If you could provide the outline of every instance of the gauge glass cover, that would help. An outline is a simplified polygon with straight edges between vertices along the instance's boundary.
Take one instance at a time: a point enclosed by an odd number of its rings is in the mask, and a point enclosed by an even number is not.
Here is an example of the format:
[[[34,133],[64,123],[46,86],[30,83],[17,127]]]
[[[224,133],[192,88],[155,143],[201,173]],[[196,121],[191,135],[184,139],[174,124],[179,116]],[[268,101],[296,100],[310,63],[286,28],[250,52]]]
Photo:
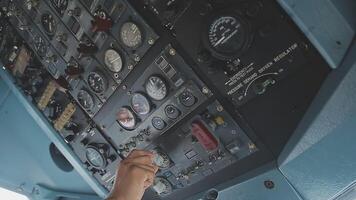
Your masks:
[[[90,87],[93,91],[97,93],[101,93],[107,90],[107,81],[105,77],[102,73],[98,72],[90,72],[90,73],[87,80]]]
[[[57,27],[56,27],[57,25],[55,20],[52,14],[48,13],[46,13],[41,16],[41,23],[43,28],[48,35],[54,35],[56,31]]]
[[[92,96],[85,90],[80,90],[78,93],[77,98],[79,102],[83,107],[85,109],[89,110],[93,108],[94,106],[94,100]]]
[[[91,147],[87,147],[86,150],[86,157],[89,163],[95,167],[100,168],[104,167],[105,165],[105,159],[104,155],[103,155],[95,148]]]
[[[51,0],[51,2],[53,6],[57,11],[58,13],[63,14],[64,14],[64,13],[68,6],[68,0]]]
[[[119,72],[122,70],[123,62],[122,63],[122,58],[118,52],[112,49],[108,49],[105,53],[105,57],[104,60],[105,64],[110,71],[118,73]]]
[[[150,103],[149,101],[144,95],[139,93],[135,93],[132,97],[131,102],[132,109],[138,114],[143,115],[145,115],[149,113],[151,109]]]
[[[132,111],[125,107],[122,107],[117,114],[117,120],[118,122],[123,128],[131,130],[136,126],[136,119]]]
[[[136,48],[142,44],[142,39],[143,41],[142,34],[142,33],[140,29],[135,23],[131,22],[127,22],[123,24],[120,31],[120,36],[122,43],[128,47],[132,48]]]
[[[146,84],[145,88],[147,93],[152,99],[157,100],[159,101],[164,99],[167,95],[168,89],[167,90],[167,86],[165,83],[160,77],[156,76],[151,76],[146,83]]]

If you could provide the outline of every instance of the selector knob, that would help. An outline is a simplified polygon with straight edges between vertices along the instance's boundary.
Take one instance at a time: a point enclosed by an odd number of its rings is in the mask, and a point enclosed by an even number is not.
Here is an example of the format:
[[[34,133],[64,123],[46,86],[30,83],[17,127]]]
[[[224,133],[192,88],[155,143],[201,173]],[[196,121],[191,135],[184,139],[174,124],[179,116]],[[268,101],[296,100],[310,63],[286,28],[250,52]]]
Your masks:
[[[104,19],[98,16],[97,15],[91,23],[92,23],[92,31],[95,32],[106,32],[110,30],[113,25],[113,24],[110,18],[106,18]]]

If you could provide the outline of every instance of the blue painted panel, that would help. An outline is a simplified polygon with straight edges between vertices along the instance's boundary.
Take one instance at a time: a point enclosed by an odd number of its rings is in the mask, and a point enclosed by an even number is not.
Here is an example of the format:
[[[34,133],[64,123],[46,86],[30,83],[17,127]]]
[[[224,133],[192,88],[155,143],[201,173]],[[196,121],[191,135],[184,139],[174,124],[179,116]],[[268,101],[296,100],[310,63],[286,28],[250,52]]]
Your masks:
[[[1,137],[0,144],[0,185],[10,189],[28,194],[32,193],[36,184],[44,185],[49,188],[54,188],[60,191],[68,191],[84,193],[93,193],[88,184],[84,182],[77,172],[73,171],[68,173],[60,170],[53,162],[50,156],[49,147],[50,141],[30,115],[27,112],[19,101],[12,93],[8,92],[8,88],[4,86],[4,82],[0,81],[0,98],[4,98],[0,106],[0,133]],[[8,94],[7,96],[2,94]]]
[[[219,191],[218,200],[301,200],[300,196],[288,182],[286,178],[274,167],[275,166],[270,164],[260,168],[241,177],[235,178],[227,182],[215,187],[215,190]],[[275,186],[271,189],[267,189],[264,185],[265,180],[272,180]],[[189,200],[204,199],[206,192],[203,192],[189,199]]]
[[[356,181],[356,159],[355,155],[356,149],[356,135],[355,133],[356,127],[356,44],[355,40],[343,64],[339,68],[333,71],[326,81],[318,96],[313,103],[309,111],[279,158],[280,169],[290,182],[302,196],[305,200],[323,200],[332,198]]]
[[[283,7],[318,50],[332,68],[337,68],[340,64],[356,32],[356,11],[351,9],[356,7],[356,1],[352,0],[333,0],[278,0]]]

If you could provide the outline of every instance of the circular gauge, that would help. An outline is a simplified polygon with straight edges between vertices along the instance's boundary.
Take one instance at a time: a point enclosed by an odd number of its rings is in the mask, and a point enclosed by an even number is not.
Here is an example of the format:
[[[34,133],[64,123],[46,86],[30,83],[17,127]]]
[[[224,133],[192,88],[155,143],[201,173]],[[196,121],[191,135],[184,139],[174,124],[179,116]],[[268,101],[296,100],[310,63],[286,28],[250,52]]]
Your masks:
[[[165,122],[162,118],[158,117],[153,117],[151,121],[153,127],[157,129],[158,130],[162,130],[166,127],[166,123]]]
[[[102,73],[98,72],[90,72],[87,79],[89,85],[92,90],[97,93],[101,93],[105,91],[106,91],[107,87],[107,81],[105,77]]]
[[[160,77],[156,76],[151,76],[146,83],[145,88],[147,93],[152,99],[157,100],[162,100],[166,97],[168,89],[167,86],[164,81]]]
[[[34,39],[34,47],[38,55],[43,58],[46,55],[48,46],[47,45],[47,44],[41,36],[36,36]]]
[[[85,109],[89,110],[93,108],[94,106],[94,100],[92,96],[85,90],[80,90],[78,93],[77,98],[79,102],[82,106]]]
[[[127,108],[123,107],[122,107],[117,114],[117,120],[120,125],[124,128],[130,130],[134,129],[134,128],[136,125],[136,119],[132,111]]]
[[[52,14],[48,13],[46,13],[41,16],[41,23],[43,28],[48,35],[54,35],[56,31],[57,25],[55,20]]]
[[[105,53],[104,61],[107,68],[113,72],[119,73],[122,69],[123,64],[122,59],[119,53],[116,51],[112,49],[108,49]]]
[[[63,14],[64,14],[64,13],[68,6],[68,0],[51,0],[51,2],[53,6],[57,11],[58,13]]]
[[[212,19],[211,23],[208,26],[207,40],[209,49],[211,50],[213,55],[217,56],[219,58],[225,59],[229,59],[237,55],[244,49],[247,47],[250,41],[251,35],[249,28],[245,22],[239,17],[235,15],[221,15]]]
[[[105,167],[106,163],[105,156],[101,153],[99,149],[90,146],[86,148],[86,157],[89,163],[93,166],[98,168],[102,168]]]
[[[144,115],[148,114],[150,112],[151,108],[149,100],[142,94],[138,93],[134,93],[131,100],[131,104],[132,108],[137,114]]]
[[[179,99],[182,104],[187,107],[192,107],[190,106],[194,105],[196,100],[194,96],[191,92],[187,91],[185,91],[179,95]]]
[[[167,179],[160,177],[156,177],[153,184],[152,188],[160,195],[166,195],[170,194],[173,190],[173,188],[171,184]]]
[[[175,106],[171,105],[167,105],[165,108],[165,113],[167,117],[171,119],[175,119],[178,118],[179,114],[180,116],[180,111]]]
[[[154,159],[153,160],[154,164],[161,168],[168,168],[170,166],[171,162],[167,154],[162,152],[162,151],[157,150],[153,150],[154,155]]]
[[[143,38],[142,37],[142,33],[138,26],[135,23],[131,22],[127,22],[123,24],[120,31],[120,38],[124,45],[131,48],[135,48],[141,45],[142,43]]]

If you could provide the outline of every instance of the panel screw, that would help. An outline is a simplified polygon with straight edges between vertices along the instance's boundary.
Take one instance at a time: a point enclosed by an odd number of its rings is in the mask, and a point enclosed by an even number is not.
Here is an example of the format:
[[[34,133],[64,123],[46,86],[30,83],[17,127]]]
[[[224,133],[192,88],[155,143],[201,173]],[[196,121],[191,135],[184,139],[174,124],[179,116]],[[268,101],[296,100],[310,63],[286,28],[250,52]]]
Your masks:
[[[129,66],[128,64],[128,69],[131,70],[133,69],[133,65],[131,63]]]
[[[205,94],[209,94],[210,92],[210,91],[207,87],[203,87],[202,89],[202,93]]]
[[[136,54],[134,55],[134,59],[137,63],[138,62],[140,61],[140,57]]]
[[[265,182],[264,180],[264,184],[267,189],[273,189],[275,185],[274,186],[274,182],[270,180],[266,180]]]
[[[154,44],[154,40],[153,39],[149,39],[148,42],[149,45],[153,45]]]
[[[169,54],[172,56],[176,55],[176,50],[172,48],[169,50]]]
[[[222,112],[224,109],[222,105],[217,105],[216,109],[218,112]]]

